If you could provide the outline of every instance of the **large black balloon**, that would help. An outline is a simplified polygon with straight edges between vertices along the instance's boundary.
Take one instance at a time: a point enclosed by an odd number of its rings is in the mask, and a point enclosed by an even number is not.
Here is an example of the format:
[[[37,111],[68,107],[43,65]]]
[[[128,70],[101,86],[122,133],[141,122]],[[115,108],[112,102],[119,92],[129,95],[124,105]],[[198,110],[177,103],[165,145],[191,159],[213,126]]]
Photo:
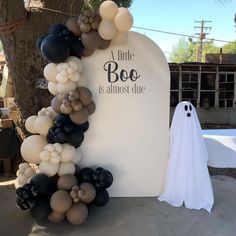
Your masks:
[[[45,35],[44,35],[37,39],[36,44],[37,48],[40,49],[41,49],[41,45],[43,40],[45,40],[43,39],[49,35],[47,34]]]
[[[41,44],[41,51],[43,55],[47,60],[51,62],[56,63],[64,62],[70,55],[70,49],[68,41],[63,37],[58,35],[47,35],[43,40]]]
[[[96,189],[100,190],[105,189],[109,187],[110,187],[113,182],[113,178],[112,174],[108,171],[100,167],[98,168],[97,168],[94,174],[94,184],[96,188]]]
[[[39,220],[47,219],[47,218],[51,211],[50,202],[50,198],[48,197],[42,197],[38,198],[36,203],[34,207],[30,210],[31,215],[36,219]]]
[[[93,202],[91,203],[94,204],[96,206],[101,207],[107,204],[109,200],[109,192],[108,194],[107,190],[103,189],[105,190],[98,191],[97,189],[96,194],[96,196]]]
[[[37,174],[33,176],[30,181],[30,184],[34,185],[39,187],[40,194],[51,194],[53,190],[53,184],[49,177],[47,175],[43,174]]]
[[[78,148],[82,143],[84,139],[84,132],[78,127],[76,127],[71,134],[68,140],[67,141],[68,143],[76,148]]]
[[[71,56],[75,56],[81,58],[82,54],[84,48],[80,39],[78,38],[74,38],[74,40],[71,40],[70,45],[70,54]]]
[[[92,183],[93,185],[94,181],[94,170],[92,168],[86,167],[84,168],[83,168],[79,171],[78,178],[78,182],[81,183],[85,182]]]
[[[68,30],[66,26],[62,24],[55,24],[51,26],[49,32],[49,34],[59,34],[63,32],[64,30]]]

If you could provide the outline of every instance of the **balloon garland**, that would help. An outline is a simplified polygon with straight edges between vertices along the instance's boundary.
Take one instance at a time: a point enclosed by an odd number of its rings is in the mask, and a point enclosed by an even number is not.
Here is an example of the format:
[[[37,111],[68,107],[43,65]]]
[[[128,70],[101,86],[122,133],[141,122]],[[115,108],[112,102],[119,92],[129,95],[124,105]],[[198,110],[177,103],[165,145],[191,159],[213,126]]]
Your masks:
[[[89,116],[95,112],[96,106],[92,98],[92,92],[85,85],[86,79],[83,75],[83,64],[80,57],[91,56],[95,50],[108,48],[110,44],[123,44],[127,38],[127,31],[132,27],[133,19],[128,9],[118,6],[112,0],[102,2],[98,12],[86,7],[78,17],[72,17],[68,19],[65,25],[61,24],[53,25],[47,34],[39,38],[36,43],[45,59],[49,61],[44,70],[44,76],[48,81],[48,91],[55,96],[51,102],[51,106],[41,109],[38,114],[28,117],[25,123],[26,130],[33,134],[25,139],[21,147],[21,155],[26,162],[19,165],[15,184],[16,190],[16,205],[23,210],[30,210],[31,215],[36,219],[47,219],[51,222],[57,223],[66,219],[72,224],[79,225],[86,221],[91,204],[100,207],[106,205],[109,200],[109,194],[107,190],[113,182],[113,177],[111,173],[101,167],[94,169],[87,167],[79,169],[79,165],[82,155],[80,149],[85,133],[89,127]]]

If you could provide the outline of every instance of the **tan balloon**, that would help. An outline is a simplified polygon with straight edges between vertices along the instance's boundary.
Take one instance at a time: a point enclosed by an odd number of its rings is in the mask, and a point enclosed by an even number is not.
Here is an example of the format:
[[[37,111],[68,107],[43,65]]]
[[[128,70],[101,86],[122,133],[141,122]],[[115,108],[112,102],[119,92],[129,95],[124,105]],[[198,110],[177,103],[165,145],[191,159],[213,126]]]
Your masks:
[[[56,113],[60,113],[60,108],[62,103],[60,98],[58,97],[60,96],[56,96],[52,99],[51,104],[52,108]]]
[[[44,74],[44,76],[48,81],[53,82],[57,82],[56,78],[57,72],[57,64],[53,63],[50,63],[46,65],[43,72]]]
[[[85,123],[88,119],[89,114],[87,110],[88,109],[82,108],[80,111],[76,112],[69,113],[71,114],[69,115],[71,120],[76,124],[81,124]]]
[[[48,84],[48,88],[49,92],[53,95],[57,95],[58,93],[57,87],[58,83],[50,82]]]
[[[59,169],[59,163],[53,163],[49,161],[42,161],[39,165],[39,169],[40,173],[43,173],[50,177],[55,175],[55,173],[56,175]]]
[[[68,162],[72,161],[74,156],[75,156],[76,152],[76,151],[75,147],[69,144],[63,144],[62,147],[62,152],[60,153],[61,157],[61,161],[64,162]]]
[[[57,89],[59,93],[64,93],[69,92],[75,89],[76,89],[76,82],[69,81],[65,83],[58,83],[57,85]]]
[[[87,110],[89,114],[90,115],[94,113],[96,109],[96,105],[95,105],[94,101],[90,101],[92,102],[88,105],[84,107],[87,109]]]
[[[118,30],[118,31],[125,32],[126,32],[132,27],[133,23],[133,18],[131,14],[127,11],[123,10],[119,10],[118,14],[116,16],[114,21],[115,25]]]
[[[25,127],[27,131],[33,134],[37,133],[37,131],[36,131],[34,126],[35,120],[39,117],[35,115],[34,115],[32,116],[31,116],[27,118],[25,123]]]
[[[53,223],[58,223],[64,221],[64,220],[66,216],[66,215],[63,211],[63,213],[52,211],[48,217],[48,220]]]
[[[98,48],[103,50],[109,47],[110,45],[111,40],[110,42],[110,40],[106,40],[102,39],[101,43]]]
[[[70,209],[66,212],[67,220],[72,224],[78,225],[84,223],[86,220],[88,216],[88,210],[86,205],[82,203],[75,203],[77,204],[73,204]]]
[[[24,160],[28,162],[29,163],[39,164],[41,160],[40,159],[40,153],[43,151],[44,147],[47,143],[47,142],[46,138],[40,135],[34,135],[27,137],[23,142],[21,146],[21,154]]]
[[[84,47],[88,49],[93,50],[97,48],[98,48],[101,43],[102,40],[98,32],[93,30],[88,33],[82,33],[81,36],[81,40]]]
[[[94,52],[95,51],[90,49],[84,48],[82,52],[82,56],[84,57],[88,57],[92,55]]]
[[[58,189],[63,190],[67,190],[67,191],[71,190],[74,185],[77,185],[77,179],[74,175],[68,174],[64,175],[62,175],[58,180],[57,185]]]
[[[105,19],[101,21],[99,25],[98,31],[101,37],[102,38],[106,40],[110,40],[114,38],[117,32],[116,26],[114,25],[113,21]]]
[[[68,174],[72,174],[72,176],[75,172],[75,164],[72,162],[61,162],[60,165],[58,173],[59,177],[60,176]]]
[[[39,116],[35,121],[34,125],[35,129],[36,132],[43,136],[47,136],[49,129],[53,127],[53,119],[51,117],[47,116]]]
[[[50,205],[53,210],[53,211],[61,213],[65,212],[71,207],[72,201],[72,200],[68,192],[63,190],[58,190],[52,195],[50,201]]]
[[[76,90],[79,92],[79,98],[83,105],[85,106],[89,104],[90,104],[90,103],[92,100],[92,94],[90,90],[88,88],[84,87],[81,87]]]
[[[116,36],[111,40],[111,43],[114,44],[119,45],[123,44],[127,41],[128,35],[128,33],[126,32],[117,32]]]
[[[72,17],[68,19],[66,23],[66,27],[73,33],[76,35],[80,36],[81,33],[79,25],[77,23],[77,17]]]
[[[100,14],[103,19],[107,19],[111,20],[114,19],[114,18],[118,12],[118,7],[116,3],[112,1],[105,1],[100,5],[99,12]]]
[[[79,185],[80,189],[78,193],[79,193],[79,197],[81,201],[85,203],[89,203],[93,201],[96,195],[96,190],[94,186],[90,183],[87,183],[85,182]]]

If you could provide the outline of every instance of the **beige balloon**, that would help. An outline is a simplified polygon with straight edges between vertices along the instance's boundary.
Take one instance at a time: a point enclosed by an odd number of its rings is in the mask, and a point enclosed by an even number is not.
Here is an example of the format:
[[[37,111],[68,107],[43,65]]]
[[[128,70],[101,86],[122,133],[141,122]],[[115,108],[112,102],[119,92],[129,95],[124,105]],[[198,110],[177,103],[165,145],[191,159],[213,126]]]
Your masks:
[[[75,172],[75,164],[72,162],[61,162],[60,165],[58,172],[59,177],[60,176],[68,174],[72,174],[72,176]]]
[[[111,20],[115,18],[115,17],[118,12],[118,7],[116,3],[112,1],[105,1],[100,5],[99,12],[100,14],[103,19],[107,19]]]
[[[132,27],[133,23],[133,18],[131,14],[130,13],[123,10],[121,11],[119,10],[118,14],[116,16],[114,21],[115,25],[118,30],[118,31],[125,32],[126,32]]]
[[[43,136],[47,136],[49,129],[53,127],[53,119],[51,117],[47,116],[40,116],[35,120],[34,127],[36,132]]]
[[[65,190],[70,191],[74,185],[77,185],[77,179],[74,175],[68,174],[64,175],[63,175],[58,179],[57,184],[58,189],[63,190]]]
[[[47,142],[46,138],[40,135],[34,135],[27,137],[23,142],[21,146],[21,154],[24,160],[28,162],[29,163],[39,164],[41,160],[40,159],[40,153],[43,151],[44,147],[47,143]]]
[[[57,87],[58,83],[50,82],[48,84],[48,88],[49,92],[53,95],[57,95],[58,93]]]
[[[68,81],[65,83],[58,83],[57,86],[57,91],[60,93],[64,93],[69,92],[75,89],[76,89],[76,82]]]
[[[66,216],[66,215],[63,211],[62,213],[58,212],[52,211],[48,217],[48,220],[53,223],[59,223],[63,221],[64,221],[64,220]]]
[[[63,190],[58,190],[52,195],[50,201],[50,205],[53,210],[53,211],[61,213],[65,212],[71,207],[72,201],[72,200],[68,192]]]
[[[70,17],[66,22],[66,26],[70,31],[76,35],[80,36],[81,33],[79,25],[77,23],[77,17]]]
[[[75,124],[79,124],[77,125],[85,123],[88,119],[89,114],[87,110],[88,109],[82,108],[80,111],[76,112],[69,113],[71,114],[69,116],[73,123],[74,122]]]
[[[58,82],[56,81],[57,69],[57,64],[53,63],[50,63],[46,65],[43,72],[44,74],[44,76],[48,81],[53,82]]]
[[[72,224],[78,225],[84,223],[86,220],[88,216],[88,210],[86,205],[82,203],[75,203],[77,204],[73,204],[70,209],[66,212],[67,220]]]
[[[74,156],[75,156],[76,152],[76,151],[75,147],[69,144],[63,144],[62,147],[62,152],[60,153],[61,157],[61,161],[64,162],[68,162],[72,161]]]
[[[117,32],[116,36],[111,40],[111,44],[120,45],[124,44],[127,40],[128,36],[128,33],[126,32]]]
[[[101,37],[102,38],[106,40],[110,40],[114,38],[117,32],[117,30],[115,24],[110,20],[105,19],[101,21],[99,25],[98,31]]]
[[[81,201],[85,203],[89,203],[93,201],[95,198],[96,194],[96,190],[94,186],[90,183],[83,182],[85,183],[80,184],[79,197]]]
[[[43,173],[50,177],[55,175],[55,173],[56,175],[59,169],[59,165],[60,167],[59,163],[53,163],[49,161],[42,161],[39,165],[39,169],[40,173]]]
[[[71,57],[67,57],[69,58],[64,62],[68,63],[72,62],[76,64],[78,68],[77,70],[79,73],[82,72],[83,67],[82,64],[81,60],[77,57],[73,56],[69,56]]]
[[[34,115],[29,117],[28,117],[25,122],[25,127],[27,131],[33,134],[36,134],[37,132],[35,129],[34,125],[35,121],[38,117],[39,116]]]

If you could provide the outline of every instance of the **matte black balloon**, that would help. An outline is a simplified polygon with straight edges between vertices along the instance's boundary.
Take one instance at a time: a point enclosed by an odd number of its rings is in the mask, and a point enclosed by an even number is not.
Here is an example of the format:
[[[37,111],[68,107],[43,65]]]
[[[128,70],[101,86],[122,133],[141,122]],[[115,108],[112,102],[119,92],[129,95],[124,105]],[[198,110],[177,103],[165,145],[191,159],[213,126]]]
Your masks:
[[[107,190],[103,189],[105,190],[98,191],[96,192],[96,196],[93,202],[92,203],[96,206],[101,207],[107,204],[109,200],[109,192],[108,194]]]
[[[25,203],[29,209],[31,209],[35,207],[36,205],[36,199],[32,198],[34,199],[28,199]]]
[[[62,36],[54,35],[49,35],[43,39],[41,46],[41,51],[45,58],[49,61],[54,63],[58,63],[63,62],[69,57],[70,53],[70,49],[69,44]]]
[[[84,123],[80,125],[79,124],[79,128],[84,132],[86,132],[89,128],[89,122],[88,121]]]
[[[30,211],[31,214],[35,219],[40,220],[47,219],[47,218],[51,211],[50,203],[50,199],[45,197],[42,197],[38,199],[35,205]]]
[[[37,48],[40,49],[41,49],[41,45],[44,38],[48,36],[48,34],[46,34],[37,39],[36,44]]]
[[[70,144],[76,148],[78,148],[82,143],[84,139],[84,132],[78,127],[76,127],[72,133],[67,141]]]
[[[50,194],[51,192],[52,187],[52,183],[50,179],[47,175],[43,174],[37,174],[33,176],[30,181],[30,184],[34,185],[39,187],[40,191],[40,194]]]
[[[16,198],[16,204],[20,209],[25,211],[26,210],[30,209],[29,208],[23,200],[18,196]]]
[[[96,169],[94,176],[95,181],[94,184],[96,188],[96,189],[100,190],[105,189],[109,187],[110,187],[113,182],[113,178],[112,174],[108,171],[100,167]]]
[[[32,187],[31,185],[30,191],[33,197],[34,196],[35,197],[39,195],[40,193],[40,187],[38,186],[33,185]]]
[[[81,57],[83,50],[83,46],[80,39],[78,38],[77,38],[71,42],[70,43],[70,54],[71,56],[75,56],[81,58]]]
[[[49,34],[59,34],[63,32],[64,30],[68,30],[66,26],[62,24],[55,24],[51,26],[49,32]]]
[[[84,168],[82,168],[79,172],[78,178],[78,182],[81,183],[85,182],[92,183],[93,185],[94,181],[94,170],[92,168],[86,167]]]

